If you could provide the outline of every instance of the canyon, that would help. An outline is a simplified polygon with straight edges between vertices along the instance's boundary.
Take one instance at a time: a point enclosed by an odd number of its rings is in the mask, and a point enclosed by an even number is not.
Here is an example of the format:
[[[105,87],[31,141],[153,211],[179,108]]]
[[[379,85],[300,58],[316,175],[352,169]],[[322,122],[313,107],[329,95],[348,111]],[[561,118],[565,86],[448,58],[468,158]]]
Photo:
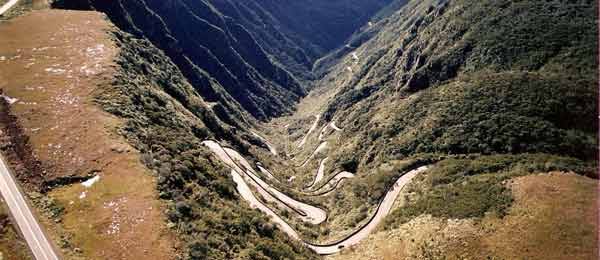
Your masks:
[[[40,0],[9,2],[0,22],[0,144],[1,152],[33,213],[61,259],[432,259],[597,258],[597,178],[598,86],[596,2],[591,1],[341,0],[322,1],[228,0]],[[14,211],[10,203],[7,211],[1,210],[0,255],[12,259],[36,258],[23,248],[18,223],[8,217]]]

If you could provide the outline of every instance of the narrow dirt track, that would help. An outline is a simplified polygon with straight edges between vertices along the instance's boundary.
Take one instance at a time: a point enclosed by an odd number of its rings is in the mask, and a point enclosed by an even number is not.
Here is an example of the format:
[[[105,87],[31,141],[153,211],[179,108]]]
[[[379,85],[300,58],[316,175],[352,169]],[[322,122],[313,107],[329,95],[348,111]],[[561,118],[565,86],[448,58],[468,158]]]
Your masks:
[[[322,159],[318,168],[317,173],[313,181],[307,188],[309,190],[313,189],[323,178],[324,176],[325,167],[325,163],[326,163],[328,159],[327,157],[323,159]]]
[[[260,135],[254,132],[251,132],[254,136],[260,139],[267,147],[272,154],[276,156],[278,155],[277,149],[269,142],[263,137]]]

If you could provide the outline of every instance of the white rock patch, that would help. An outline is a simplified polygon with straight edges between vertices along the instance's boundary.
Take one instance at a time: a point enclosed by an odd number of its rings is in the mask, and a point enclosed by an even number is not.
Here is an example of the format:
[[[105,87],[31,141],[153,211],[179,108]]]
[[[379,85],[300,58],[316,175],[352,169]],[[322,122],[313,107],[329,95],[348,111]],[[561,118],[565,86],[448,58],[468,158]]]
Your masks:
[[[10,105],[11,105],[17,102],[19,100],[16,98],[12,98],[8,96],[4,95],[1,95],[1,97],[5,99],[6,102]]]
[[[82,183],[81,183],[84,187],[89,188],[93,186],[94,184],[100,180],[100,176],[98,175],[94,177],[89,179],[86,181]]]

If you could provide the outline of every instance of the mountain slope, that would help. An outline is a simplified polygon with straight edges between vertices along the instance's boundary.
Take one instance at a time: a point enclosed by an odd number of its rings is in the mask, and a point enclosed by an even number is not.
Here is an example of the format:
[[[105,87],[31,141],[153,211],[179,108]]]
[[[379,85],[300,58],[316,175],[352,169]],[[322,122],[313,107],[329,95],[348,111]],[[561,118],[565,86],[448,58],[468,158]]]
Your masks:
[[[254,257],[268,256],[281,259],[285,257],[300,259],[314,257],[308,250],[297,245],[268,223],[266,219],[248,206],[239,206],[239,195],[233,191],[235,187],[227,172],[200,143],[209,138],[226,140],[240,147],[248,144],[241,143],[230,127],[218,119],[210,107],[162,52],[156,49],[150,42],[117,32],[115,36],[122,50],[117,62],[121,67],[111,86],[99,93],[98,100],[104,109],[126,120],[121,132],[142,154],[142,162],[156,174],[158,195],[167,205],[167,221],[183,240],[186,246],[182,252],[189,259],[226,259],[239,258],[250,255]]]
[[[357,50],[360,61],[355,61],[349,54],[321,84],[323,88],[338,88],[338,94],[331,99],[324,113],[325,120],[337,119],[350,127],[350,133],[360,133],[353,138],[361,165],[422,152],[436,152],[456,154],[469,153],[506,153],[543,152],[566,155],[588,160],[595,157],[597,122],[595,116],[597,100],[595,61],[597,40],[595,39],[594,4],[550,2],[508,2],[425,1],[414,2],[390,18],[397,22],[390,25]]]
[[[583,186],[587,195],[596,192],[588,176],[597,178],[597,66],[596,3],[591,1],[469,1],[465,0],[379,1],[337,0],[333,1],[207,0],[115,0],[57,1],[58,7],[102,10],[122,31],[110,30],[118,51],[114,74],[106,75],[110,82],[94,93],[95,103],[121,120],[117,130],[140,155],[139,159],[156,178],[156,190],[165,207],[167,225],[182,241],[181,257],[192,259],[314,259],[318,256],[305,245],[332,244],[355,233],[371,221],[386,194],[411,166],[429,165],[402,194],[385,222],[384,231],[409,226],[423,227],[419,221],[435,218],[434,224],[460,222],[471,228],[470,222],[490,221],[504,231],[515,225],[535,239],[541,229],[520,218],[530,210],[540,217],[541,226],[556,223],[556,219],[544,218],[544,208],[523,207],[523,193],[509,184],[533,174],[555,172],[579,174],[565,182],[557,181],[560,190],[571,191]],[[202,144],[208,140],[231,151],[239,151],[240,175],[251,176],[255,164],[270,170],[255,171],[268,188],[253,186],[247,193],[262,195],[257,201],[296,231],[302,242],[288,236],[242,197],[227,165]],[[597,229],[588,219],[597,215],[597,209],[577,211],[595,201],[587,197],[570,207],[564,203],[561,208],[587,215],[572,221]],[[328,214],[317,221],[304,221],[307,213],[287,205],[290,200]],[[580,229],[561,226],[566,251],[580,249],[575,243]],[[469,249],[492,258],[501,254],[502,246],[480,247],[478,237]],[[348,177],[333,184],[330,192],[316,195],[307,187],[319,182],[324,187],[340,173]],[[422,240],[423,258],[444,255],[446,247],[428,247],[429,236]],[[74,195],[73,189],[63,193],[60,181],[56,191],[65,205]],[[550,248],[558,239],[548,234],[537,241]],[[580,233],[593,246],[595,232]],[[67,206],[70,219],[75,219],[77,206]],[[595,252],[581,249],[582,256],[593,256]],[[517,223],[502,222],[505,216]],[[551,203],[540,198],[541,205]]]
[[[350,0],[340,0],[323,3],[319,1],[294,1],[291,6],[280,1],[199,1],[177,0],[170,1],[137,0],[133,1],[59,1],[56,6],[83,8],[88,6],[104,12],[123,30],[148,38],[171,58],[194,85],[200,85],[209,77],[216,79],[218,86],[197,88],[209,102],[218,102],[226,107],[228,113],[242,109],[260,120],[291,112],[293,105],[307,92],[306,80],[312,77],[310,71],[313,61],[326,51],[339,45],[344,38],[365,22],[373,13],[386,4],[388,0],[383,0],[367,4],[362,1]],[[295,19],[289,19],[290,12],[294,13]]]
[[[431,170],[424,174],[422,183],[406,193],[406,203],[388,217],[388,227],[403,225],[415,218],[431,215],[444,221],[454,219],[479,220],[490,214],[501,219],[514,205],[514,196],[507,184],[521,176],[554,171],[579,173],[577,180],[592,182],[596,179],[598,81],[597,74],[596,3],[591,1],[455,1],[410,1],[402,8],[375,22],[370,29],[365,27],[351,39],[356,45],[337,50],[317,63],[315,70],[323,76],[309,95],[300,102],[296,114],[274,120],[265,127],[288,153],[301,158],[308,155],[296,146],[303,139],[315,117],[324,137],[314,134],[303,144],[313,148],[326,141],[329,149],[319,154],[314,161],[325,158],[331,173],[343,170],[358,173],[336,192],[335,199],[318,201],[332,210],[327,228],[305,232],[319,240],[332,241],[330,234],[343,233],[363,223],[385,192],[403,172],[397,168],[398,161],[415,160],[435,162]],[[284,173],[300,175],[292,185],[301,185],[314,177],[314,172],[290,171],[283,165],[272,164]],[[567,236],[569,241],[577,240],[576,232],[570,229]],[[593,250],[583,250],[582,254],[593,257]],[[539,232],[533,228],[522,231],[530,234]],[[344,131],[332,130],[332,122]],[[444,255],[444,248],[434,248],[439,254]],[[598,194],[596,190],[587,188],[586,193]],[[597,209],[588,214],[597,216]],[[592,240],[594,234],[586,234]],[[311,169],[319,166],[314,162]]]
[[[150,42],[120,31],[102,13],[55,10],[43,10],[25,14],[0,25],[0,32],[11,37],[1,39],[0,50],[0,84],[3,89],[1,121],[3,152],[39,214],[39,218],[60,251],[69,259],[176,259],[181,256],[190,259],[232,259],[236,258],[313,259],[315,255],[286,236],[248,205],[241,203],[228,172],[200,143],[207,139],[227,140],[237,147],[249,147],[248,143],[239,140],[253,140],[242,133],[237,134],[234,127],[219,119],[220,105],[206,102],[196,89],[205,85],[192,85],[170,59]],[[15,241],[0,240],[0,247],[13,250]],[[2,238],[12,238],[13,233],[7,229]],[[206,85],[219,84],[208,78]]]

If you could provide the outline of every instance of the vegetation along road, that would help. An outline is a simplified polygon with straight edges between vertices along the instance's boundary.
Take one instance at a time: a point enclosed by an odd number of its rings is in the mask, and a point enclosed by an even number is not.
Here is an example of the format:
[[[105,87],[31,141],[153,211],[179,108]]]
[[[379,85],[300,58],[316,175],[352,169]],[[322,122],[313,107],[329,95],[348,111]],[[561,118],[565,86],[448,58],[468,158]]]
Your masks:
[[[2,6],[0,8],[0,15],[2,15],[7,11],[12,8],[15,4],[17,4],[19,0],[10,0],[10,1],[6,3]]]
[[[292,198],[276,189],[261,179],[248,161],[237,151],[228,147],[224,147],[218,142],[214,140],[207,140],[202,143],[209,148],[223,163],[229,167],[238,192],[248,203],[270,217],[286,234],[295,239],[300,240],[309,248],[321,255],[327,255],[336,253],[347,247],[357,244],[371,233],[391,211],[395,201],[403,188],[416,176],[423,171],[427,170],[428,166],[422,166],[411,170],[401,176],[387,192],[366,224],[344,238],[336,242],[324,245],[314,244],[303,240],[295,229],[271,208],[256,197],[251,187],[255,188],[256,192],[265,200],[269,202],[274,202],[283,208],[289,208],[296,212],[302,220],[315,224],[321,223],[327,219],[326,212],[319,208],[311,206]],[[321,163],[314,181],[307,190],[314,193],[316,191],[316,196],[327,194],[335,190],[343,178],[352,178],[354,174],[345,171],[336,174],[322,186],[315,190],[315,185],[323,178],[323,165],[324,159]],[[270,179],[276,179],[272,173],[267,170],[258,163],[259,170]],[[307,161],[320,149],[318,147]],[[340,129],[333,125],[332,129]],[[318,146],[322,147],[325,141]],[[268,144],[271,150],[275,149]],[[312,132],[308,131],[307,136]],[[261,138],[265,143],[265,139]]]
[[[59,258],[53,247],[32,212],[26,201],[26,199],[17,185],[17,183],[8,168],[3,158],[0,157],[0,192],[5,200],[12,215],[15,221],[32,252],[37,260],[58,260]]]

